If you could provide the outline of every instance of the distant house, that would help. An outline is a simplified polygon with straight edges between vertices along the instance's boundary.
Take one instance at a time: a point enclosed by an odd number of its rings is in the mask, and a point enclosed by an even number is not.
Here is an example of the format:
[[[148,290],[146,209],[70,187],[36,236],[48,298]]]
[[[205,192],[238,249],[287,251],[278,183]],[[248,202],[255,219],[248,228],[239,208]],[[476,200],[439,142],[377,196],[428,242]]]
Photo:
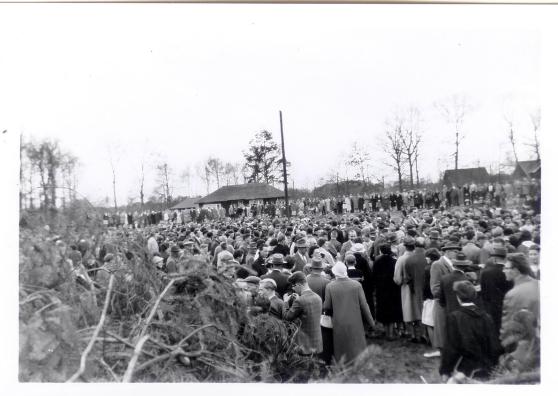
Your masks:
[[[479,167],[477,168],[468,168],[452,170],[446,170],[443,177],[443,184],[450,188],[453,185],[458,186],[462,186],[465,184],[469,184],[473,182],[476,184],[489,182],[489,175],[485,167]]]
[[[518,161],[514,170],[512,174],[512,179],[521,179],[526,177],[529,178],[536,178],[540,179],[541,175],[541,164],[540,160],[533,160],[531,161]]]
[[[199,207],[198,206],[198,200],[201,198],[187,198],[182,201],[175,205],[175,206],[171,207],[172,210],[188,210]]]
[[[225,207],[227,207],[234,203],[242,203],[246,205],[252,200],[275,201],[279,198],[282,198],[284,195],[282,191],[272,186],[262,183],[249,183],[247,184],[224,186],[197,201],[200,206],[207,204],[216,204],[218,203]]]

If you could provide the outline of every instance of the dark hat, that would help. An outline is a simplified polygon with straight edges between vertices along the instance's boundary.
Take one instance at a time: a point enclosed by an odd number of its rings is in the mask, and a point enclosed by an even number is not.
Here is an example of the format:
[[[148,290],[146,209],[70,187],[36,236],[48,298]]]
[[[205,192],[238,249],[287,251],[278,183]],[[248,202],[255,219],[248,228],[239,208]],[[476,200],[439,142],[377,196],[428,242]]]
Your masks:
[[[454,259],[452,263],[454,266],[468,266],[472,265],[472,261],[467,259],[467,256],[462,252],[457,252],[455,260]]]
[[[296,241],[296,247],[298,248],[302,248],[307,247],[306,239],[302,238]]]
[[[388,240],[390,243],[394,243],[397,242],[398,238],[396,234],[394,233],[392,233],[388,235]]]
[[[303,272],[299,271],[296,272],[295,272],[288,278],[288,282],[293,285],[299,283],[306,283],[306,277]]]
[[[255,276],[249,276],[243,280],[245,281],[245,282],[254,284],[258,285],[260,283],[261,279],[259,277]]]
[[[415,239],[409,236],[408,236],[403,239],[403,245],[406,246],[415,246]]]
[[[178,245],[173,245],[171,248],[171,252],[176,252],[174,253],[180,252],[180,249]]]
[[[284,256],[280,253],[276,253],[272,255],[268,261],[271,265],[274,265],[281,266],[287,262],[284,260]]]
[[[444,245],[441,249],[443,251],[452,250],[456,250],[461,251],[462,249],[462,248],[459,244],[452,242],[448,242],[448,243]]]
[[[323,267],[322,259],[321,256],[317,255],[315,255],[312,257],[310,269],[322,269]]]
[[[497,257],[506,258],[507,254],[507,249],[503,247],[495,247],[494,246],[493,251],[491,254],[492,257]]]
[[[429,238],[432,239],[440,239],[440,235],[438,231],[434,230],[431,230],[429,234]]]

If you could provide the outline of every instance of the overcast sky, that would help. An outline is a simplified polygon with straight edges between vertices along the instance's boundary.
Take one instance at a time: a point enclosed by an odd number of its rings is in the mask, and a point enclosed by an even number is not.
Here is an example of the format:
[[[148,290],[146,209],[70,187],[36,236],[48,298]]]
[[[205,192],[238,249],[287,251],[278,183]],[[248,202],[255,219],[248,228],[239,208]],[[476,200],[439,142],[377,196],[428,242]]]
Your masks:
[[[279,140],[279,110],[283,111],[286,151],[296,187],[314,187],[337,166],[354,140],[371,153],[375,175],[394,181],[395,175],[385,165],[381,147],[386,119],[394,109],[414,105],[422,110],[424,138],[419,166],[421,177],[436,179],[441,171],[452,166],[452,131],[432,106],[434,102],[457,92],[467,95],[476,109],[465,120],[466,136],[461,147],[460,166],[497,166],[510,150],[503,114],[514,114],[520,159],[530,159],[533,153],[523,144],[533,136],[528,115],[540,102],[542,39],[536,23],[539,11],[523,7],[474,7],[384,6],[166,5],[70,5],[0,6],[0,118],[3,128],[35,138],[57,137],[63,147],[80,158],[79,191],[95,202],[113,194],[108,147],[116,151],[117,195],[122,204],[130,197],[138,197],[139,160],[145,155],[151,165],[147,178],[148,194],[153,190],[155,158],[166,158],[177,176],[211,155],[233,163],[243,161],[242,153],[255,133],[266,128]],[[190,188],[176,178],[175,195],[205,193],[202,182],[192,181]]]

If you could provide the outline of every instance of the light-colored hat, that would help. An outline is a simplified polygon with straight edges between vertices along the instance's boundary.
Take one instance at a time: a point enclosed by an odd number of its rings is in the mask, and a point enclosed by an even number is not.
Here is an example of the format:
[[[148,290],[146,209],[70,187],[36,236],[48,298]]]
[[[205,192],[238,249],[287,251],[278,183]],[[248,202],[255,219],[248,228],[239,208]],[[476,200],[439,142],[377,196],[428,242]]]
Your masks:
[[[351,247],[350,252],[355,253],[365,253],[364,245],[360,243],[356,243]]]
[[[344,263],[338,262],[332,267],[332,272],[336,277],[337,278],[346,278],[348,277],[347,272],[347,268]]]

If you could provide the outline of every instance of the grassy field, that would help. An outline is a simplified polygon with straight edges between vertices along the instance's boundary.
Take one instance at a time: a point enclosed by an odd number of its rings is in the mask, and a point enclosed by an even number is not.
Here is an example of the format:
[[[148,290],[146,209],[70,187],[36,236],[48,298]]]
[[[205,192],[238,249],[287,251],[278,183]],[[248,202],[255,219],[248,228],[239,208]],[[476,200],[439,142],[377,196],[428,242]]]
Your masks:
[[[432,351],[431,347],[423,344],[415,344],[404,338],[391,341],[379,338],[368,339],[368,344],[378,346],[376,354],[375,352],[374,364],[379,373],[373,377],[378,380],[377,383],[401,383],[418,384],[423,383],[421,375],[427,383],[440,383],[440,378],[438,371],[440,358],[427,358],[423,357],[423,353]]]

